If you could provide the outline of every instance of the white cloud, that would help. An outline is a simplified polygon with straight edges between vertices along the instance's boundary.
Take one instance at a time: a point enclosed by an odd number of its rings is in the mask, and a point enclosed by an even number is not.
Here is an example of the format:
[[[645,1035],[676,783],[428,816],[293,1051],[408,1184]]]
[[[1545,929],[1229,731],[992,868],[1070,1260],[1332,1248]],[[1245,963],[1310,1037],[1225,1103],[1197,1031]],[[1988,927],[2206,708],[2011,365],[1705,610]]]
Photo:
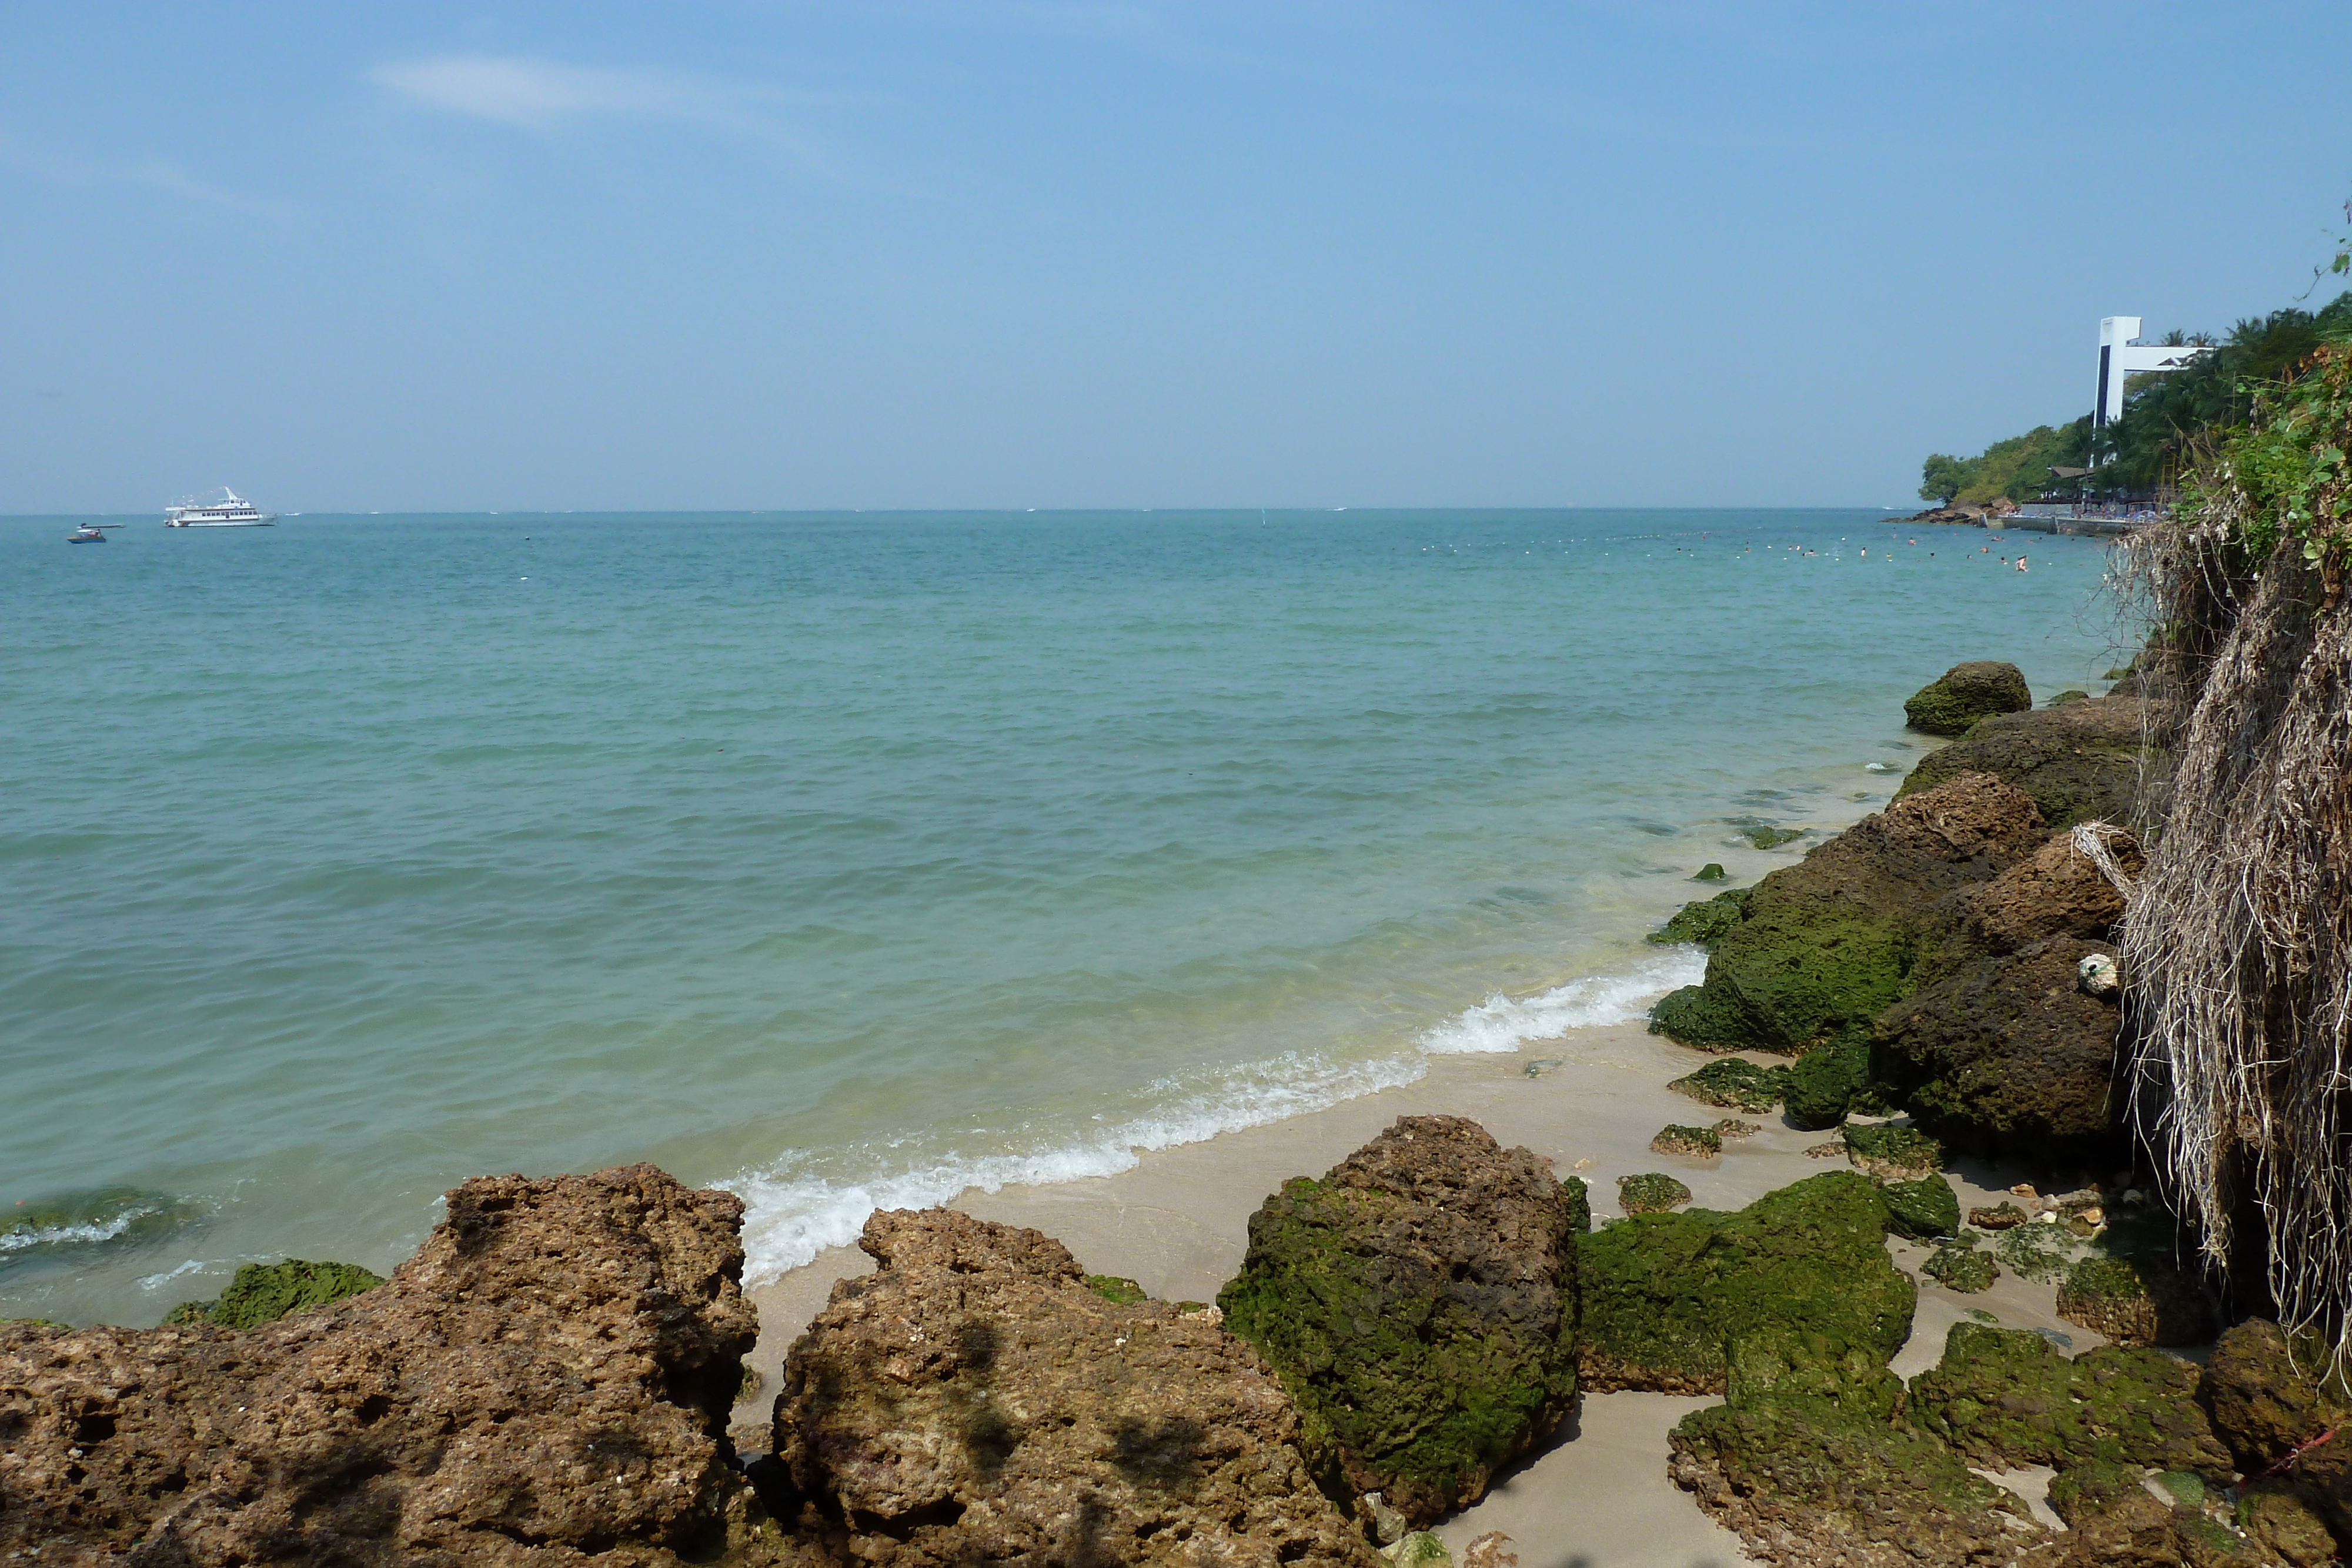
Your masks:
[[[0,131],[0,164],[16,168],[53,184],[74,187],[110,184],[138,185],[184,199],[273,219],[287,218],[289,211],[284,203],[214,185],[191,176],[171,162],[152,158],[128,164],[92,161],[30,147]]]
[[[431,108],[541,130],[563,119],[584,114],[618,112],[713,119],[728,111],[722,95],[698,91],[683,80],[654,73],[602,69],[517,58],[459,57],[382,67],[373,74],[379,83]]]

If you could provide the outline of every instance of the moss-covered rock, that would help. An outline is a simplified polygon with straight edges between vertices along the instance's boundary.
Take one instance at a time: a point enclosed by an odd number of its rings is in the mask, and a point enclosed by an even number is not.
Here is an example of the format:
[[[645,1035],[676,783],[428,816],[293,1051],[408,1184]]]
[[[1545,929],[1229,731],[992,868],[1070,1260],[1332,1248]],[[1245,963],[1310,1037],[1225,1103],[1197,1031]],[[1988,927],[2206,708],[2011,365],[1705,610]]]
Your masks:
[[[1752,1048],[1792,1054],[1820,1045],[1868,1039],[1872,1020],[1904,995],[1924,940],[1948,918],[1938,901],[1962,887],[1988,880],[2031,852],[2047,833],[2029,797],[1996,779],[1952,779],[1943,789],[1876,813],[1745,891],[1743,919],[1718,936],[1702,985],[1672,992],[1653,1009],[1653,1030],[1702,1049],[1726,1051]]]
[[[2072,1263],[2056,1297],[2058,1316],[2099,1333],[2116,1344],[2134,1346],[2200,1344],[2210,1336],[2213,1327],[2210,1309],[2193,1277],[2166,1262],[2095,1254]]]
[[[1694,875],[1692,880],[1705,882],[1717,882],[1726,880],[1727,873],[1720,862],[1706,862]]]
[[[1865,1041],[1849,1039],[1806,1052],[1790,1069],[1784,1092],[1784,1107],[1789,1120],[1800,1129],[1817,1130],[1837,1126],[1854,1107],[1870,1082],[1870,1051]]]
[[[1572,1235],[1580,1236],[1591,1232],[1592,1223],[1589,1186],[1583,1176],[1570,1176],[1561,1181],[1562,1200],[1566,1207],[1569,1229]]]
[[[1956,1237],[1959,1228],[1959,1207],[1956,1193],[1941,1175],[1932,1175],[1914,1180],[1885,1182],[1880,1192],[1889,1210],[1889,1228],[1894,1234],[1922,1240]]]
[[[2085,690],[2072,688],[2053,694],[2043,705],[2048,707],[2059,707],[2071,703],[2089,699],[2090,694]]]
[[[2079,1250],[2074,1239],[2057,1225],[2037,1222],[2003,1231],[1992,1248],[1997,1260],[2019,1277],[2036,1283],[2057,1283],[2063,1280]]]
[[[1689,1188],[1677,1179],[1663,1173],[1643,1173],[1618,1178],[1620,1208],[1627,1215],[1659,1214],[1668,1212],[1688,1203],[1692,1196]]]
[[[1710,1159],[1720,1155],[1722,1144],[1721,1135],[1711,1127],[1700,1127],[1679,1124],[1668,1124],[1654,1136],[1649,1146],[1653,1153]]]
[[[2014,1552],[2026,1509],[2011,1493],[1977,1476],[1947,1447],[1916,1429],[1828,1400],[1792,1395],[1755,1398],[1695,1411],[1671,1433],[1669,1474],[1706,1512],[1738,1533],[1759,1562],[1862,1568],[2007,1563]]]
[[[2293,1342],[2275,1323],[2255,1319],[2223,1333],[2209,1362],[2200,1387],[2217,1432],[2243,1472],[2269,1477],[2274,1490],[2292,1493],[2294,1501],[2326,1523],[2347,1555],[2352,1555],[2352,1380],[2340,1369],[2321,1377],[2329,1366],[2326,1343],[2315,1334]],[[2285,1502],[2263,1505],[2275,1515],[2274,1531],[2308,1536]]]
[[[2032,1218],[2026,1211],[2005,1198],[1994,1205],[1973,1207],[1968,1211],[1968,1223],[1984,1230],[2001,1231],[2028,1223]]]
[[[247,1264],[240,1267],[228,1288],[217,1301],[184,1302],[165,1319],[171,1322],[206,1322],[231,1329],[247,1329],[277,1320],[297,1311],[330,1304],[383,1284],[385,1280],[367,1270],[350,1264],[289,1260],[274,1265]]]
[[[2049,825],[2060,829],[2091,820],[2129,821],[2146,789],[2151,804],[2160,809],[2170,758],[2147,738],[2165,726],[2161,706],[2143,697],[2113,695],[2054,707],[2002,714],[1982,719],[1964,738],[1933,751],[1922,759],[1897,791],[1897,802],[1968,773],[1991,773],[2031,794]]]
[[[1780,1188],[1735,1214],[1705,1211],[1633,1216],[1586,1237],[1580,1245],[1583,1282],[1583,1370],[1590,1387],[1635,1388],[1683,1393],[1720,1393],[1726,1386],[1727,1345],[1741,1336],[1775,1327],[1816,1333],[1887,1362],[1908,1335],[1916,1291],[1885,1251],[1886,1207],[1873,1184],[1850,1172],[1832,1172]]]
[[[1804,838],[1803,831],[1782,828],[1774,824],[1752,819],[1734,820],[1733,824],[1740,836],[1757,850],[1771,850]]]
[[[1744,890],[1733,890],[1706,900],[1684,904],[1662,927],[1647,936],[1648,942],[1663,945],[1693,944],[1712,949],[1728,931],[1738,925],[1744,917]]]
[[[1998,1277],[1999,1270],[1991,1257],[1980,1250],[1956,1245],[1940,1246],[1921,1267],[1921,1271],[1946,1288],[1960,1293],[1979,1293],[1990,1288]]]
[[[1842,1137],[1853,1166],[1868,1175],[1888,1181],[1919,1180],[1940,1170],[1945,1161],[1941,1143],[1912,1127],[1893,1124],[1849,1124],[1842,1129]]]
[[[1307,1458],[1333,1495],[1378,1491],[1410,1521],[1423,1522],[1480,1497],[1494,1471],[1557,1424],[1575,1397],[1577,1249],[1571,1228],[1570,1188],[1552,1177],[1547,1162],[1524,1148],[1504,1150],[1476,1124],[1459,1117],[1406,1117],[1319,1179],[1292,1179],[1252,1217],[1243,1270],[1218,1295],[1225,1327],[1260,1350],[1299,1406]]]
[[[2072,1464],[2053,1478],[2046,1497],[2053,1512],[2071,1526],[2083,1524],[2095,1515],[2110,1511],[2120,1502],[2135,1495],[2147,1496],[2144,1485],[2145,1468],[2096,1458]]]
[[[2238,1524],[2269,1560],[2294,1568],[2321,1568],[2327,1563],[2341,1563],[2343,1547],[2336,1539],[2321,1511],[2297,1485],[2286,1480],[2272,1479],[2254,1482],[2240,1496],[2234,1511]]]
[[[1082,1281],[1087,1289],[1109,1301],[1124,1304],[1139,1303],[1149,1300],[1148,1292],[1136,1281],[1129,1278],[1101,1274],[1087,1274]]]
[[[1783,1066],[1765,1067],[1738,1057],[1724,1057],[1669,1083],[1666,1087],[1709,1105],[1755,1113],[1769,1111],[1782,1099],[1790,1070]]]
[[[1754,1136],[1762,1131],[1761,1124],[1727,1117],[1715,1122],[1709,1129],[1721,1140],[1738,1140]]]
[[[1730,1403],[1742,1404],[1766,1397],[1820,1399],[1876,1420],[1892,1421],[1904,1406],[1906,1387],[1872,1347],[1851,1344],[1833,1336],[1777,1322],[1744,1333],[1727,1343],[1726,1396]]]
[[[1904,706],[1909,728],[1944,737],[1962,735],[1981,718],[2032,708],[2030,691],[2020,669],[2006,662],[1980,661],[1958,664],[1915,694]]]
[[[1995,1469],[2045,1463],[2063,1469],[2094,1459],[2226,1476],[2231,1463],[2197,1402],[2198,1368],[2154,1351],[2109,1347],[2087,1353],[2069,1363],[2041,1333],[1961,1322],[1950,1329],[1942,1361],[1910,1384],[1910,1420],[1942,1439],[1970,1462]]]

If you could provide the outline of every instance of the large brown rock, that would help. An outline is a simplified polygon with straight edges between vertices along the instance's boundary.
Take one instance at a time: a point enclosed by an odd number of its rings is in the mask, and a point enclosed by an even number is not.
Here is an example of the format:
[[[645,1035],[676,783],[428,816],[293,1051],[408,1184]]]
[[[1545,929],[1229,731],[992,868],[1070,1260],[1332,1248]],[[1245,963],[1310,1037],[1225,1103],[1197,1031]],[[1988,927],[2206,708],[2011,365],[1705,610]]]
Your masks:
[[[2051,836],[2031,857],[1982,886],[1963,893],[1956,903],[1964,932],[1986,951],[2011,952],[2051,936],[2069,936],[2089,940],[2105,940],[2124,915],[2122,894],[2068,831]],[[2105,850],[2125,876],[2137,875],[2145,861],[2140,846],[2129,834],[2118,831],[2106,836]]]
[[[1255,1352],[1202,1313],[1183,1315],[1164,1302],[1118,1303],[1090,1290],[1067,1249],[1042,1234],[940,1210],[877,1212],[859,1243],[881,1265],[877,1274],[838,1281],[826,1308],[790,1349],[773,1420],[777,1457],[789,1474],[798,1537],[844,1561],[913,1568],[986,1564],[1319,1565],[1373,1568],[1369,1544],[1308,1479],[1294,1405]]]
[[[2142,805],[2159,817],[2171,759],[2158,740],[2167,728],[2169,709],[2147,698],[2113,696],[1985,717],[1963,739],[1931,752],[1916,766],[1898,790],[1898,801],[1968,773],[1991,773],[2030,793],[2050,827],[2066,827],[2093,818],[2116,823],[2131,821]]]
[[[1985,956],[1908,997],[1879,1017],[1874,1031],[1874,1075],[1901,1092],[1915,1121],[1948,1144],[1975,1152],[2022,1154],[2048,1161],[2081,1160],[2105,1149],[2112,1140],[2116,1109],[2110,1092],[2119,1011],[2114,1004],[2086,995],[2078,985],[2077,965],[2104,946],[2061,935],[2036,942],[2019,952]]]
[[[0,1556],[40,1550],[38,1561],[143,1564],[551,1564],[582,1560],[651,1566],[730,1552],[734,1562],[796,1562],[771,1527],[762,1534],[719,1437],[758,1325],[740,1292],[740,1200],[725,1193],[691,1191],[648,1165],[577,1176],[477,1178],[449,1193],[446,1220],[384,1286],[246,1332],[203,1325],[71,1331],[0,1324]]]
[[[1558,1425],[1576,1396],[1577,1255],[1570,1193],[1551,1174],[1548,1161],[1525,1148],[1505,1149],[1477,1123],[1456,1116],[1405,1117],[1318,1179],[1290,1180],[1252,1217],[1244,1267],[1218,1297],[1227,1327],[1259,1347],[1302,1407],[1308,1456],[1327,1490],[1382,1493],[1388,1504],[1418,1525],[1479,1499],[1496,1470]]]
[[[2327,1375],[2326,1347],[2315,1338],[2294,1344],[2277,1324],[2254,1319],[2223,1333],[2205,1369],[2200,1390],[2217,1434],[2232,1453],[2240,1469],[2251,1476],[2269,1475],[2276,1489],[2286,1491],[2324,1521],[2347,1552],[2352,1552],[2352,1383],[2341,1371]]]
[[[1930,734],[1958,736],[1986,716],[2032,708],[2032,701],[2022,674],[2012,663],[1979,660],[1956,665],[1906,701],[1906,711],[1908,727]]]
[[[2029,794],[1987,773],[1950,777],[1934,789],[1913,793],[1811,851],[1801,863],[1774,872],[1746,894],[1743,919],[1719,936],[1702,984],[1672,993],[1653,1010],[1653,1029],[1689,1044],[1717,1051],[1754,1048],[1787,1052],[1844,1045],[1866,1050],[1872,1020],[1913,987],[1912,972],[1923,951],[1939,941],[1952,922],[1951,897],[1966,887],[1990,881],[2033,853],[2049,835]]]

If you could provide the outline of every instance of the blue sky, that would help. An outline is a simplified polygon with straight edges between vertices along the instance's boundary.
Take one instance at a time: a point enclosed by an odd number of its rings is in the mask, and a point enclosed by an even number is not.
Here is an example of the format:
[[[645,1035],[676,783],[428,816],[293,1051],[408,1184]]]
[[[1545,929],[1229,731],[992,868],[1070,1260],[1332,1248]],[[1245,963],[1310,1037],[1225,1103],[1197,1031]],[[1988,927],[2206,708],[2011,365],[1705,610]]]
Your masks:
[[[2087,411],[2098,317],[2214,329],[2299,294],[2352,185],[2352,6],[1198,4],[740,2],[541,6],[0,5],[0,512],[155,509],[175,494],[228,482],[281,509],[1907,503],[1920,459]]]

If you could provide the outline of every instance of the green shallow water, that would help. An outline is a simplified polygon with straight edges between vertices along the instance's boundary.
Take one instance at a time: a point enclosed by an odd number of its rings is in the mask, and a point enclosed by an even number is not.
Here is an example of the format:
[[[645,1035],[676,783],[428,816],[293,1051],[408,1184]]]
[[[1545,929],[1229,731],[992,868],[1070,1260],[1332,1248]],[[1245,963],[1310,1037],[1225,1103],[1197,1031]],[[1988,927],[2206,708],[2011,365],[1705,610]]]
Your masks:
[[[128,1188],[120,1228],[85,1203],[71,1224],[0,1229],[0,1313],[148,1323],[254,1259],[335,1258],[387,1270],[431,1227],[441,1190],[479,1171],[581,1169],[640,1158],[746,1195],[755,1274],[849,1239],[873,1204],[935,1201],[963,1186],[1120,1169],[1135,1154],[1416,1077],[1433,1051],[1496,1049],[1639,1011],[1696,961],[1639,941],[1710,859],[1749,877],[1804,850],[1751,851],[1728,818],[1831,829],[1883,800],[1926,741],[1900,730],[1902,698],[1960,658],[2013,658],[2039,692],[2087,685],[2115,659],[2097,542],[2015,535],[2033,570],[2003,569],[1973,528],[1908,535],[1874,512],[1348,512],[300,518],[268,530],[173,534],[141,518],[100,547],[67,547],[55,519],[0,520],[7,735],[0,788],[0,1217],[57,1195]]]

